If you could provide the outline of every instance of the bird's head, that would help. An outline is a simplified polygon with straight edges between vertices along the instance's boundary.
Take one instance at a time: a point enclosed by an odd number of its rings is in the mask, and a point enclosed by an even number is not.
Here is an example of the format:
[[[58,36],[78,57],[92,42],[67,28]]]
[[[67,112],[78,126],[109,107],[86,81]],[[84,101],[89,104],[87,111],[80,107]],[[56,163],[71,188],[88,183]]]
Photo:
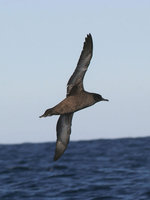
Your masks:
[[[93,97],[96,102],[103,101],[110,101],[108,99],[104,99],[100,94],[97,94],[93,93]]]

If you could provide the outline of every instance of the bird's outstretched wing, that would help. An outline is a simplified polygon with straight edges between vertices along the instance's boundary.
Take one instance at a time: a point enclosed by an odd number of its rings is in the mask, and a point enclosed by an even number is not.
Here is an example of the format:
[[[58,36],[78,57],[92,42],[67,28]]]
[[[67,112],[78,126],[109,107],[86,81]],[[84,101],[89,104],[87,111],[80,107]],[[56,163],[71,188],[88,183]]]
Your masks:
[[[91,33],[90,35],[89,33],[85,39],[85,41],[83,47],[77,66],[74,72],[70,78],[67,84],[67,96],[71,95],[76,92],[81,92],[79,91],[83,90],[83,79],[89,65],[90,61],[92,57],[93,49],[93,45]],[[54,159],[55,161],[59,159],[62,155],[66,149],[69,142],[71,132],[71,128],[73,113],[69,113],[67,114],[61,115],[58,120],[56,129],[57,131],[57,139],[55,153]]]
[[[55,150],[54,161],[58,160],[62,155],[66,149],[69,142],[71,132],[71,128],[73,113],[70,113],[61,115],[60,116],[58,120],[56,128],[57,134],[56,148]]]
[[[86,38],[85,39],[84,46],[83,44],[83,49],[80,56],[79,60],[77,64],[77,66],[74,72],[70,78],[67,84],[67,96],[68,96],[75,92],[80,92],[80,90],[83,90],[83,79],[91,60],[93,52],[93,43],[91,34],[88,34]]]

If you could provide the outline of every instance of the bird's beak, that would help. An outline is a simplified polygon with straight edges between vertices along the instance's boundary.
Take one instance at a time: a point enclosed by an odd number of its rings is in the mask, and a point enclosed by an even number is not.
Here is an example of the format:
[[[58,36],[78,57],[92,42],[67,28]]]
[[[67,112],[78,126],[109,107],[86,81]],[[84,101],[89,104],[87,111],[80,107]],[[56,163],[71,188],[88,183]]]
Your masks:
[[[102,98],[102,101],[108,101],[110,100],[106,99]]]

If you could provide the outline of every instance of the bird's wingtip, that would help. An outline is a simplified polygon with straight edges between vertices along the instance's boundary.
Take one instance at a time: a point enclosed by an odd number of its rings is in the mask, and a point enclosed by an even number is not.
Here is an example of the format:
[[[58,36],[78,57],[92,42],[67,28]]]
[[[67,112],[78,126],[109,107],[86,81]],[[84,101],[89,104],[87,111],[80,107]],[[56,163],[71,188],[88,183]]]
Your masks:
[[[92,35],[93,34],[89,33],[88,32],[87,37],[91,37],[92,39]]]
[[[59,157],[55,156],[57,155],[55,153],[53,160],[53,161],[57,161]]]
[[[56,143],[55,155],[54,156],[53,160],[56,161],[60,158],[66,149],[67,148],[67,144],[66,147],[62,142],[58,140]]]

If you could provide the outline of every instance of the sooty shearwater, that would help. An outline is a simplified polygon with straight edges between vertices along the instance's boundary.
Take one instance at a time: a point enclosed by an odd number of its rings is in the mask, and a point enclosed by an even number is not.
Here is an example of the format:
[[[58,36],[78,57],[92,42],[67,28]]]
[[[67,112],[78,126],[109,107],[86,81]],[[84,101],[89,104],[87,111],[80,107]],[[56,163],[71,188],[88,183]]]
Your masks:
[[[66,149],[69,142],[71,131],[72,118],[74,113],[75,112],[90,106],[100,101],[107,101],[109,100],[103,98],[101,95],[94,93],[87,92],[84,90],[83,83],[84,76],[90,63],[91,57],[92,59],[93,49],[93,43],[91,34],[88,34],[85,40],[81,54],[76,68],[74,72],[70,78],[67,85],[67,93],[66,98],[55,106],[51,108],[46,110],[44,114],[40,116],[40,118],[55,115],[60,115],[59,119],[58,120],[56,128],[57,134],[56,148],[55,150],[54,161],[58,160],[62,155]]]

